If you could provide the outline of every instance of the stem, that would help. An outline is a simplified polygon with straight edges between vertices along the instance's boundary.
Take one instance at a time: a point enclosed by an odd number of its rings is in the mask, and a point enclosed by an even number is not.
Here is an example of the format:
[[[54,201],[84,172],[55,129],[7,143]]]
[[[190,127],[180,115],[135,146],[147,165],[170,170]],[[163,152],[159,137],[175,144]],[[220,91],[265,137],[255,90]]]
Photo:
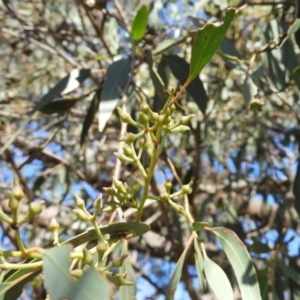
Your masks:
[[[157,128],[156,136],[157,144],[155,145],[151,159],[149,168],[147,176],[145,178],[145,183],[143,192],[140,204],[139,205],[137,213],[136,222],[140,222],[143,210],[144,205],[147,198],[150,184],[152,178],[159,154],[159,150],[158,146],[160,142],[162,131],[162,127]]]
[[[38,261],[40,262],[36,262],[24,264],[19,264],[5,263],[1,263],[0,265],[0,269],[15,270],[26,269],[30,269],[38,267],[41,267],[43,265],[43,261]]]
[[[24,255],[28,254],[27,253],[27,251],[24,245],[20,235],[20,231],[18,230],[16,230],[16,234],[15,235],[17,243],[18,246],[20,250],[23,254]]]

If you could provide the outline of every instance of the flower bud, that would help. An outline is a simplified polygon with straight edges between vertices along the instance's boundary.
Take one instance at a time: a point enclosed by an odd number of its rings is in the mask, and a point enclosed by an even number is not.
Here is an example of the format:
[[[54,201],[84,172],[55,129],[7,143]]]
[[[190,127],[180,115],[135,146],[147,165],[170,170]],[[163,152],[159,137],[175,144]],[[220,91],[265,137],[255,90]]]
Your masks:
[[[171,132],[177,132],[182,133],[188,130],[189,130],[191,129],[187,126],[184,125],[180,125],[176,127],[171,130]]]
[[[131,163],[135,161],[131,158],[130,158],[123,154],[119,154],[115,152],[114,155],[122,162],[131,162]]]
[[[165,182],[165,184],[164,185],[168,194],[170,193],[172,186],[172,184],[169,179]]]
[[[89,218],[82,210],[77,209],[73,209],[73,211],[79,220],[84,222],[90,219]]]
[[[75,195],[76,206],[81,209],[84,209],[85,207],[85,201],[82,199],[77,195]]]
[[[137,125],[138,124],[134,121],[129,113],[124,113],[121,108],[117,107],[117,111],[123,123],[126,123],[132,125],[136,127]]]
[[[118,180],[113,176],[112,178],[114,185],[115,186],[117,190],[126,195],[127,193],[127,191],[123,185],[123,183],[122,182]]]
[[[95,210],[100,211],[98,210],[102,209],[103,206],[102,195],[101,193],[98,198],[94,201],[93,205]]]
[[[84,273],[82,269],[77,269],[75,270],[71,270],[70,273],[71,276],[77,279],[80,279],[83,275]]]
[[[41,201],[37,202],[31,202],[29,206],[29,211],[31,215],[36,215],[41,213],[43,205],[46,202],[44,201]]]
[[[115,256],[112,260],[112,267],[121,267],[123,263],[123,262],[128,256],[128,254],[126,254],[116,257]]]
[[[17,186],[14,186],[11,192],[13,196],[14,196],[17,201],[19,201],[24,197],[24,193],[22,189],[19,185],[15,185]]]
[[[181,190],[183,194],[187,194],[191,193],[193,181],[192,180],[189,184],[185,185],[184,184],[181,188]]]
[[[145,125],[149,122],[149,118],[148,115],[144,114],[146,113],[140,112],[138,118],[138,122],[143,125]]]
[[[123,151],[126,156],[130,158],[133,158],[134,156],[134,152],[132,148],[127,147],[123,147]]]
[[[51,231],[59,229],[60,225],[59,224],[56,220],[55,218],[52,218],[50,222],[49,228],[51,229],[49,230],[53,230]]]
[[[16,210],[18,208],[19,204],[19,202],[10,191],[8,191],[8,195],[9,199],[8,205],[11,210],[12,211]]]
[[[104,187],[103,190],[110,196],[116,196],[117,194],[114,188],[110,187]]]
[[[148,114],[149,116],[150,121],[153,123],[157,122],[159,115],[159,114],[155,112],[154,113],[151,109]]]
[[[170,200],[168,202],[171,206],[177,213],[181,215],[186,216],[185,210],[183,206],[177,204]]]
[[[190,115],[186,116],[182,116],[180,120],[180,124],[183,125],[187,124],[187,122],[188,124],[190,120],[196,116],[193,114]]]
[[[92,265],[93,261],[93,256],[90,251],[85,248],[83,248],[83,259],[84,263],[88,265]]]
[[[161,195],[160,193],[160,197],[161,201],[168,201],[170,197],[169,193],[165,192],[164,191]]]
[[[132,144],[137,140],[138,136],[132,133],[128,133],[120,139],[119,140],[119,141],[123,141],[127,144],[130,145]]]
[[[144,114],[148,114],[149,110],[150,112],[150,107],[147,103],[143,103],[142,105],[141,103],[140,109]]]
[[[134,196],[139,190],[140,188],[139,182],[138,184],[138,181],[135,180],[132,186],[132,192]]]

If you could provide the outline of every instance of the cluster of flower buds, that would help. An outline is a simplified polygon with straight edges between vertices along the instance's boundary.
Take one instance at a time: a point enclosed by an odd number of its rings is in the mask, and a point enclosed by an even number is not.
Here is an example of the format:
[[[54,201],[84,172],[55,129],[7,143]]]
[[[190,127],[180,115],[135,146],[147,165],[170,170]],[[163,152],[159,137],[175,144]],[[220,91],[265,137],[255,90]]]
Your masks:
[[[92,216],[87,210],[85,206],[85,201],[79,197],[80,196],[75,195],[76,207],[78,208],[74,209],[73,210],[73,211],[79,220],[84,221],[96,219],[96,218],[103,207],[102,196],[100,193],[99,197],[94,201],[93,207],[94,205],[94,211]]]
[[[185,210],[183,206],[179,205],[172,200],[170,199],[180,196],[185,195],[190,193],[192,189],[193,181],[190,181],[190,183],[186,185],[181,186],[180,190],[176,192],[171,194],[172,183],[171,183],[169,179],[164,183],[166,191],[161,194],[159,198],[161,201],[166,202],[174,209],[177,213],[185,216]]]
[[[109,205],[104,208],[103,211],[107,212],[111,212],[118,208],[118,207],[125,206],[135,208],[137,208],[137,204],[134,198],[136,194],[139,190],[140,188],[139,184],[137,180],[135,180],[133,184],[130,188],[127,183],[123,183],[115,178],[116,177],[112,177],[114,187],[104,188],[108,195],[113,196],[117,201],[113,200],[109,202]]]

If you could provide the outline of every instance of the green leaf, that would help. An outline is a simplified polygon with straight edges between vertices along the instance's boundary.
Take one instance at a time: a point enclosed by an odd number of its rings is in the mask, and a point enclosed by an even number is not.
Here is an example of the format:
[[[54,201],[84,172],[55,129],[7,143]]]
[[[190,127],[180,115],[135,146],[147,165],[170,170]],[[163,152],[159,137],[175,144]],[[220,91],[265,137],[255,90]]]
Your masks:
[[[133,40],[136,42],[140,41],[143,37],[145,33],[147,27],[148,17],[148,10],[146,5],[142,5],[140,9],[138,11],[132,24],[131,33]]]
[[[131,65],[130,60],[126,58],[127,59],[122,59],[117,61],[113,63],[108,67],[101,96],[99,108],[99,131],[102,132],[107,122],[111,116],[113,111],[116,107],[119,100],[121,96],[122,90],[128,82],[129,78],[129,74],[131,71]]]
[[[206,256],[204,259],[204,272],[209,285],[212,291],[213,291],[216,296],[218,300],[224,300],[233,299],[233,293],[232,288],[228,279],[225,273],[219,266]]]
[[[192,235],[188,242],[176,265],[173,273],[169,283],[166,295],[166,300],[173,300],[175,295],[176,290],[182,274],[182,270],[186,254],[190,246],[193,239],[193,237]]]
[[[258,283],[255,270],[252,264],[250,256],[246,249],[245,245],[242,243],[234,232],[230,230],[225,228],[220,227],[218,228],[211,228],[210,231],[218,237],[222,245],[224,251],[229,261],[233,268],[240,290],[242,299],[252,300],[257,300],[261,299],[261,297]]]
[[[176,55],[167,55],[163,57],[169,66],[173,74],[179,81],[182,86],[188,80],[189,74],[189,64],[182,58]],[[190,83],[187,87],[186,90],[188,93],[194,100],[197,104],[203,114],[205,114],[208,98],[202,82],[197,75]]]
[[[204,258],[200,249],[199,244],[197,237],[194,238],[195,257],[195,263],[198,277],[201,291],[205,291],[207,289],[207,285],[206,280],[204,276]]]
[[[232,21],[235,14],[235,9],[229,9],[226,14],[223,24],[218,26],[214,24],[207,24],[202,28],[197,30],[194,34],[194,42],[192,50],[192,54],[190,66],[189,79],[191,82],[198,75],[203,68],[211,59],[215,53],[218,49],[222,41],[229,26]]]
[[[106,226],[99,227],[101,231],[102,234],[108,234],[116,236],[117,235],[131,234],[134,236],[139,236],[145,233],[150,229],[149,225],[145,224],[146,223],[130,222],[122,222],[118,223],[114,223]],[[82,244],[96,239],[97,235],[95,229],[91,229],[89,230],[69,239],[63,242],[62,244],[66,244],[69,243],[76,247]]]
[[[71,278],[69,274],[70,259],[71,245],[66,245],[64,246],[50,249],[43,253],[43,264],[44,284],[47,291],[51,299],[61,299],[68,298],[69,294],[69,290],[73,288],[75,281]]]
[[[99,92],[100,94],[101,90],[97,90],[97,91],[94,95],[93,99],[91,102],[89,107],[85,118],[83,124],[80,139],[80,145],[82,146],[90,128],[92,124],[97,111],[97,109],[99,106],[100,101],[100,97]]]
[[[80,299],[94,300],[96,295],[101,295],[101,299],[106,300],[110,299],[111,291],[111,287],[107,281],[99,275],[97,271],[93,268],[88,269],[81,278],[77,281],[70,277],[69,271],[71,246],[69,245],[65,245],[63,246],[50,249],[43,253],[43,262],[44,284],[47,291],[51,299],[63,299],[82,300]]]
[[[127,274],[126,279],[127,280],[131,281],[135,284],[131,285],[122,285],[120,288],[120,296],[121,300],[132,300],[136,299],[136,277],[135,272],[131,264],[130,260],[130,256],[128,256],[123,262],[122,266],[119,269],[119,273],[122,274]],[[128,254],[128,241],[123,239],[120,243],[121,243],[121,255]]]
[[[262,253],[267,253],[271,251],[270,247],[266,243],[262,243],[257,237],[253,237],[252,239],[252,243],[248,248],[250,252],[253,252],[261,254]]]

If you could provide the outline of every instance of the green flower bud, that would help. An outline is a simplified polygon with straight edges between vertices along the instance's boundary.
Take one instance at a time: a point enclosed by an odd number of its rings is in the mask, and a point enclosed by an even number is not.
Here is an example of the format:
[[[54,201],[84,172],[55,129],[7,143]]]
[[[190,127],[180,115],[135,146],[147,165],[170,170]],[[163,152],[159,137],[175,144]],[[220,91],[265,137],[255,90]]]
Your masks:
[[[9,200],[8,204],[9,208],[13,211],[17,209],[19,205],[19,202],[9,190],[8,193]]]
[[[107,206],[103,209],[101,210],[104,212],[111,213],[115,211],[119,206],[115,205],[116,204],[112,204]]]
[[[83,248],[83,259],[84,263],[88,265],[92,265],[93,261],[93,256],[90,251],[85,248]]]
[[[79,220],[84,222],[88,220],[89,220],[89,218],[82,210],[78,209],[73,209],[73,211]]]
[[[17,186],[14,186],[11,192],[13,196],[14,196],[17,201],[19,201],[24,197],[24,193],[22,189],[19,185],[15,185]]]
[[[56,220],[55,218],[52,218],[50,222],[50,223],[49,227],[51,231],[59,229],[60,225],[59,224]]]
[[[102,195],[101,193],[98,198],[94,201],[93,205],[95,210],[100,211],[98,210],[102,209],[103,206]]]
[[[184,184],[181,188],[181,190],[183,194],[187,194],[191,193],[193,181],[192,180],[189,184],[185,185]]]
[[[108,280],[114,284],[119,287],[123,285],[128,286],[132,286],[134,283],[132,281],[126,280],[126,274],[118,274],[115,276],[110,275],[112,274],[106,274]]]
[[[81,209],[84,209],[85,207],[85,201],[82,199],[77,195],[75,195],[76,206]]]
[[[184,125],[180,125],[176,127],[172,129],[171,128],[171,132],[177,132],[182,133],[188,130],[190,130],[190,127]]]
[[[71,270],[70,273],[71,276],[77,279],[80,279],[83,275],[84,273],[82,269],[77,269],[75,270]]]
[[[123,151],[126,156],[130,158],[134,158],[134,152],[132,148],[127,147],[123,147]]]
[[[139,147],[141,148],[145,148],[145,142],[144,138],[142,138],[137,142],[139,143]]]
[[[141,104],[140,108],[141,112],[145,113],[143,114],[148,114],[148,113],[150,110],[150,106],[146,103],[142,104]]]
[[[130,158],[123,154],[114,153],[115,156],[122,162],[131,162],[131,163],[135,161],[131,158]]]
[[[123,141],[127,144],[130,145],[132,144],[137,140],[138,136],[132,133],[127,133],[125,136],[120,139],[119,140],[119,141]]]
[[[195,116],[196,115],[192,114],[187,116],[182,116],[180,120],[180,124],[183,125],[184,125],[190,122],[191,119],[195,117]]]
[[[129,113],[124,113],[121,108],[117,107],[117,111],[122,121],[123,122],[129,124],[130,124],[136,127],[137,125],[138,124],[134,121]]]
[[[165,182],[165,184],[164,185],[168,194],[170,193],[172,186],[172,184],[169,179]]]
[[[117,190],[126,195],[127,193],[127,191],[123,185],[123,183],[122,182],[118,180],[113,176],[112,178],[114,185],[115,186]]]
[[[146,113],[140,112],[138,118],[138,122],[143,125],[144,125],[148,124],[149,120],[149,119],[148,115],[144,114]]]
[[[151,109],[148,114],[149,116],[149,120],[153,123],[157,122],[159,115],[159,114],[155,112],[154,113]]]
[[[165,192],[163,192],[160,196],[161,201],[168,201],[170,197],[169,193]]]
[[[112,267],[121,267],[123,263],[123,262],[128,256],[128,254],[126,254],[116,257],[115,256],[112,260]]]
[[[43,205],[46,202],[44,201],[41,201],[37,202],[31,202],[29,206],[29,211],[31,215],[36,215],[41,213]]]

